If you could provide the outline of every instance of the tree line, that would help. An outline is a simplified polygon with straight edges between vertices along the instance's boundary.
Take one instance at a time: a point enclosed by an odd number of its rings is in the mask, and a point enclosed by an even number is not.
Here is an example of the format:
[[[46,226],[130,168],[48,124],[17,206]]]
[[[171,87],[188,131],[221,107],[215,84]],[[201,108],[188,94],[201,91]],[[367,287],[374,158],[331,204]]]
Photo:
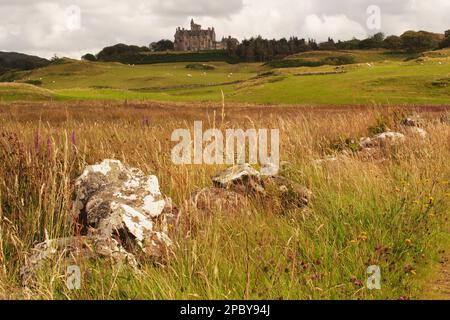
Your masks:
[[[264,62],[284,57],[288,55],[304,52],[318,50],[341,50],[374,49],[381,48],[393,51],[421,52],[443,48],[450,47],[450,29],[444,35],[423,31],[406,31],[400,36],[391,35],[387,37],[381,32],[362,40],[354,38],[346,41],[336,41],[330,37],[327,41],[318,43],[313,39],[307,39],[295,37],[276,39],[266,39],[259,36],[243,40],[241,43],[237,44],[230,39],[227,43],[226,56],[233,61],[259,61]],[[164,39],[157,42],[153,42],[147,47],[131,46],[123,44],[116,45],[105,48],[96,55],[90,54],[86,54],[81,58],[92,61],[110,61],[119,56],[130,56],[139,54],[144,52],[169,52],[173,50],[173,41]]]
[[[387,37],[382,33],[377,33],[365,39],[361,40],[354,38],[347,41],[335,41],[331,38],[324,42],[318,43],[312,39],[305,40],[294,37],[287,39],[272,40],[264,39],[260,36],[243,41],[236,47],[228,48],[229,55],[234,55],[244,60],[268,61],[285,56],[308,51],[319,50],[345,50],[368,49],[387,49],[393,51],[422,52],[441,48],[450,47],[450,29],[444,36],[426,31],[408,31],[399,36],[392,35]]]

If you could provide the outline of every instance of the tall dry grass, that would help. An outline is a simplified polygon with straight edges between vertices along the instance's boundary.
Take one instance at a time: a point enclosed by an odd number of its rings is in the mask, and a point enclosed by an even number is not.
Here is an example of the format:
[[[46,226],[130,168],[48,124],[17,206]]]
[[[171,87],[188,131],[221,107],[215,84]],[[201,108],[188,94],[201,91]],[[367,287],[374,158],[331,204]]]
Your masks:
[[[92,102],[87,103],[7,104],[0,107],[0,298],[162,299],[191,298],[230,299],[395,298],[420,296],[420,286],[448,231],[450,165],[450,126],[438,120],[448,108],[393,108],[371,107],[325,108],[256,106],[203,104],[199,105],[142,103],[123,105]],[[82,290],[70,291],[65,288],[62,270],[54,267],[43,275],[38,287],[26,290],[20,286],[19,271],[25,252],[42,240],[72,234],[72,222],[68,216],[73,182],[85,166],[108,158],[114,158],[158,176],[163,192],[171,196],[179,206],[185,207],[191,193],[212,183],[210,177],[223,167],[202,165],[176,166],[171,161],[170,152],[174,144],[169,138],[175,128],[193,128],[193,120],[202,120],[205,128],[279,128],[281,135],[281,159],[290,162],[285,174],[310,188],[315,195],[308,209],[277,213],[268,206],[252,201],[238,214],[214,212],[206,216],[190,210],[184,211],[175,241],[175,255],[166,265],[156,266],[149,262],[138,273],[100,261],[83,262]],[[353,156],[343,161],[314,165],[313,160],[338,151],[345,142],[368,134],[369,128],[382,124],[395,130],[402,116],[413,112],[420,113],[427,121],[428,138],[424,141],[412,138],[405,143],[385,150],[386,161],[366,160]],[[373,292],[365,288],[366,268],[371,264],[381,265],[383,290]]]

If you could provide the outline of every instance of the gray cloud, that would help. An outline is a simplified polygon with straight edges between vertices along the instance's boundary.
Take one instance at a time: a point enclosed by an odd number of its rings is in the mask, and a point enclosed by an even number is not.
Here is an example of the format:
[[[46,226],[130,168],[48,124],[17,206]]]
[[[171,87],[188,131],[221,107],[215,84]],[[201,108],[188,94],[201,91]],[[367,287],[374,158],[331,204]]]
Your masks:
[[[105,46],[121,42],[143,45],[162,38],[172,39],[176,26],[187,26],[191,17],[204,26],[215,26],[219,36],[232,35],[242,39],[260,34],[266,37],[287,37],[294,35],[301,37],[313,37],[321,41],[329,36],[339,39],[347,39],[353,37],[364,37],[371,33],[366,26],[367,15],[366,10],[369,5],[380,6],[382,23],[381,30],[387,34],[400,34],[409,29],[421,29],[438,32],[449,29],[450,1],[446,0],[319,0],[194,0],[129,0],[125,1],[93,0],[0,0],[0,51],[17,51],[49,57],[55,54],[78,58],[85,52],[97,52]],[[75,29],[68,27],[65,9],[71,5],[79,6],[81,10],[81,28]]]
[[[237,13],[243,9],[243,0],[212,1],[208,0],[198,0],[194,1],[190,0],[157,0],[151,6],[155,13],[170,16],[196,16],[201,17],[205,16],[214,17],[225,17]]]

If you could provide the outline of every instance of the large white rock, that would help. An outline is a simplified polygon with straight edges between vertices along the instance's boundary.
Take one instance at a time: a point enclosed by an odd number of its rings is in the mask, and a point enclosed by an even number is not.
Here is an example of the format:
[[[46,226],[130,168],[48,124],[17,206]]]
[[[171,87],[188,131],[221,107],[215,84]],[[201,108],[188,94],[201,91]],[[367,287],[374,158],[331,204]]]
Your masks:
[[[162,256],[171,243],[168,233],[170,225],[174,225],[177,218],[177,210],[172,204],[171,199],[163,195],[160,190],[158,178],[154,175],[146,176],[140,169],[127,167],[117,160],[105,160],[99,164],[88,166],[76,181],[74,191],[73,215],[80,225],[83,234],[90,236],[98,236],[108,239],[113,238],[118,240],[120,245],[126,248],[138,248],[147,255],[156,256]]]

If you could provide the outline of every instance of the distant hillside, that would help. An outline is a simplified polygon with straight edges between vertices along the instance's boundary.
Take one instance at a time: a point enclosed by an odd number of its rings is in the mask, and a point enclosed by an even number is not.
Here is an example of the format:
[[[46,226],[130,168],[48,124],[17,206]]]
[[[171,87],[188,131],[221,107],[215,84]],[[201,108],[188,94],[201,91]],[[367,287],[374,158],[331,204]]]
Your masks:
[[[50,64],[49,60],[35,56],[28,55],[20,53],[10,52],[0,52],[0,74],[4,73],[11,70],[29,70],[46,66]]]

